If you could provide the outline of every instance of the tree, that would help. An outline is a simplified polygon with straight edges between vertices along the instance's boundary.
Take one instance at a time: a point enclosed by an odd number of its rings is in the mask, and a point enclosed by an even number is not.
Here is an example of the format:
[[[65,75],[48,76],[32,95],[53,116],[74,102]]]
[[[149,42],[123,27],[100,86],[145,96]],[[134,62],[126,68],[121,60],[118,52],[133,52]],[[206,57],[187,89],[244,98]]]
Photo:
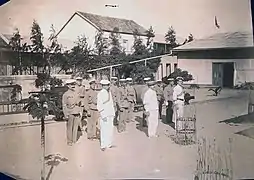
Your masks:
[[[151,25],[150,27],[146,32],[147,37],[147,41],[146,45],[149,51],[151,51],[153,47],[152,48],[153,38],[155,35],[155,33]]]
[[[101,31],[99,31],[96,33],[95,40],[95,52],[98,56],[105,55],[105,54],[107,50],[109,45],[106,39],[102,36],[105,34]]]
[[[172,78],[176,79],[178,77],[182,77],[183,79],[183,81],[189,81],[193,80],[193,76],[191,74],[190,75],[188,71],[180,69],[181,68],[177,68],[174,72],[170,74],[167,78]]]
[[[11,65],[15,67],[13,70],[12,74],[20,74],[22,75],[23,70],[25,70],[30,66],[30,62],[26,62],[30,60],[30,58],[26,58],[28,57],[23,54],[28,50],[28,47],[26,43],[22,44],[22,38],[20,34],[19,29],[16,28],[14,33],[10,40],[9,44],[11,47],[12,51],[10,61]]]
[[[110,41],[110,55],[116,56],[122,53],[122,48],[120,44],[120,39],[121,37],[119,33],[119,30],[116,26],[111,33],[109,37]]]
[[[192,34],[190,33],[188,37],[187,42],[190,42],[194,40],[194,38]]]
[[[168,45],[169,49],[170,50],[178,46],[176,39],[176,33],[173,27],[171,26],[170,26],[166,34],[165,35],[165,40]]]
[[[32,26],[31,30],[31,34],[30,39],[32,44],[30,45],[32,53],[35,55],[33,61],[34,61],[34,65],[38,67],[43,67],[43,73],[46,69],[46,67],[48,64],[46,61],[44,54],[45,48],[43,44],[43,32],[42,34],[41,29],[38,23],[34,20]]]
[[[87,39],[85,35],[82,35],[81,37],[80,35],[75,43],[76,44],[71,50],[69,56],[70,60],[69,64],[71,68],[72,68],[74,73],[81,71],[86,71],[93,67],[96,62],[92,61],[91,60],[91,50],[87,42]]]
[[[50,111],[56,112],[56,113],[60,111],[53,101],[51,101],[48,97],[46,92],[40,91],[42,92],[35,92],[29,97],[27,105],[24,108],[24,110],[27,110],[30,115],[34,118],[41,121],[41,144],[42,152],[41,157],[42,161],[41,170],[41,180],[45,180],[46,179],[45,168],[45,119],[49,114]]]
[[[183,45],[190,42],[194,40],[194,38],[192,34],[190,33],[188,37],[189,38],[186,38],[183,44],[181,45]]]
[[[142,56],[144,56],[148,54],[149,53],[146,46],[143,42],[143,40],[140,36],[137,30],[135,30],[133,34],[134,40],[134,42],[133,47],[134,51],[133,55]]]
[[[55,67],[63,67],[65,62],[64,60],[63,62],[63,53],[62,46],[58,41],[57,37],[56,36],[56,32],[54,28],[53,23],[50,28],[50,37],[48,39],[50,42],[50,46],[46,47],[44,51],[45,51],[44,55],[48,65],[49,71],[49,75],[50,73],[52,68]]]

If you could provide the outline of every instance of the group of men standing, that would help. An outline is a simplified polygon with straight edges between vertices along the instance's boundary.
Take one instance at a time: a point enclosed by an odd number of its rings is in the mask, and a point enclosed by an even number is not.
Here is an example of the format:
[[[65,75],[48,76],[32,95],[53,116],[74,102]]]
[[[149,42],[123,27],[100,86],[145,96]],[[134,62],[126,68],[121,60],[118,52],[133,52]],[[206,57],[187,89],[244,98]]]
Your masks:
[[[87,138],[91,140],[99,138],[101,145],[101,150],[103,151],[108,148],[112,148],[113,130],[115,124],[119,133],[126,132],[126,124],[135,120],[134,111],[134,107],[137,102],[136,92],[133,86],[133,82],[131,78],[119,79],[116,77],[111,77],[111,82],[107,80],[101,80],[100,84],[103,89],[99,90],[96,87],[96,80],[92,78],[89,82],[90,87],[86,88],[82,83],[83,79],[80,77],[76,77],[76,79],[70,79],[65,82],[68,89],[64,94],[62,98],[63,112],[67,120],[67,141],[68,145],[71,145],[77,141],[77,136],[78,128],[82,129],[82,117],[86,115],[87,123]],[[168,122],[172,121],[173,115],[180,116],[183,112],[184,98],[184,94],[181,82],[182,82],[182,78],[177,79],[178,83],[175,87],[173,84],[173,80],[169,79],[169,84],[163,89],[161,81],[156,82],[152,81],[148,78],[144,78],[147,88],[143,95],[142,99],[144,107],[144,117],[146,120],[148,127],[148,137],[156,137],[159,118],[161,118],[163,104],[165,101],[167,108],[167,113],[166,118]]]

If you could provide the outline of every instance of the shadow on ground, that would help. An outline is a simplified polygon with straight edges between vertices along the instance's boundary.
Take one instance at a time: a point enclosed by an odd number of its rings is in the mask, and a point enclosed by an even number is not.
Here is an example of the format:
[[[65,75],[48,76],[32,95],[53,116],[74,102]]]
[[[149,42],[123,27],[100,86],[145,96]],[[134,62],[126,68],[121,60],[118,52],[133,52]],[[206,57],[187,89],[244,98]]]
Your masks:
[[[139,123],[137,124],[136,125],[136,129],[138,129],[138,130],[143,132],[147,135],[145,136],[148,136],[148,130],[146,124],[144,124],[143,119],[142,117],[136,117],[135,120]]]
[[[245,124],[254,123],[254,113],[250,113],[252,114],[249,114],[238,116],[228,119],[221,121],[219,121],[219,123],[234,124]]]
[[[47,165],[50,166],[50,169],[47,175],[46,180],[49,180],[51,175],[53,172],[54,168],[58,166],[61,162],[66,162],[69,160],[66,158],[60,156],[62,155],[58,154],[53,154],[46,156],[45,159]]]
[[[169,122],[171,123],[167,122],[166,115],[162,115],[162,120],[161,121],[162,123],[167,125],[174,129],[175,129],[175,125],[174,122]]]
[[[234,134],[240,135],[254,139],[254,127],[252,127],[247,129],[246,129],[242,131],[240,131]]]

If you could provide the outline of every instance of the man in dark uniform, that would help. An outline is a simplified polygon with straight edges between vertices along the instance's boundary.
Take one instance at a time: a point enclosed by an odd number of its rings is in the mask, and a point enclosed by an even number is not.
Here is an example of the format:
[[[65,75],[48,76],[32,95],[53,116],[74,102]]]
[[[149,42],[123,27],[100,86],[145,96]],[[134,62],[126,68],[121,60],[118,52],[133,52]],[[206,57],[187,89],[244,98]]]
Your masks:
[[[174,84],[174,80],[173,78],[169,78],[168,80],[169,84],[164,88],[164,95],[166,106],[166,122],[168,123],[172,123],[173,121],[172,122],[173,114],[173,92]]]
[[[159,111],[159,119],[163,118],[162,117],[162,106],[164,102],[164,94],[163,89],[162,82],[161,80],[157,80],[157,82],[153,88],[156,92],[157,96]]]

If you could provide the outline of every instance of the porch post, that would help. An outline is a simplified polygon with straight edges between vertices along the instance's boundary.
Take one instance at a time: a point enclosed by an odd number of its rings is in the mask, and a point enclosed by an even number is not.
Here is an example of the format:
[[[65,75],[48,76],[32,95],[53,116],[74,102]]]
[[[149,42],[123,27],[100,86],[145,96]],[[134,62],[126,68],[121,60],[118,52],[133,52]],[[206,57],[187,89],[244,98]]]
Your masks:
[[[111,65],[110,68],[110,75],[109,79],[111,79],[113,71],[113,67]]]

